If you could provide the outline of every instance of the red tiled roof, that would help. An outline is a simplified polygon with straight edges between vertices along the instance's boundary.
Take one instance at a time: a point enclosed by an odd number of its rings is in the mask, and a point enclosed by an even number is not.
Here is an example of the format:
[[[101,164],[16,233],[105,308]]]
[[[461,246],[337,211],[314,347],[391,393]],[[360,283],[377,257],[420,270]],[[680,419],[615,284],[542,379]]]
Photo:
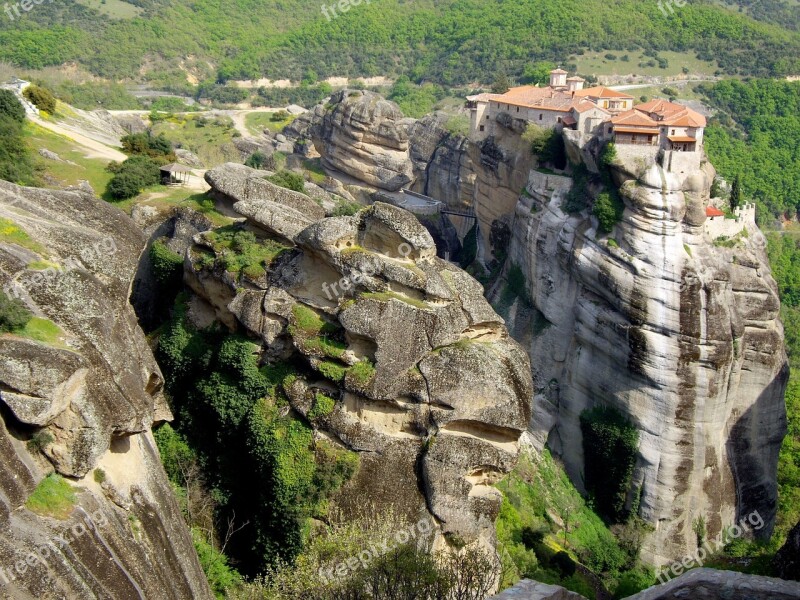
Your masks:
[[[520,86],[511,89],[503,94],[494,94],[489,97],[491,101],[510,105],[531,108],[541,108],[545,110],[568,112],[575,103],[571,93],[554,89],[553,87]]]
[[[695,138],[687,136],[668,136],[669,141],[679,143],[694,143],[698,141]]]
[[[619,126],[631,127],[654,128],[658,128],[660,125],[647,114],[636,109],[631,109],[613,117],[611,121],[615,128]]]
[[[579,90],[574,91],[575,97],[615,98],[633,99],[633,96],[602,86],[598,86]]]
[[[650,101],[636,106],[635,108],[639,110],[656,116],[657,120],[665,125],[685,127],[705,127],[706,123],[705,117],[699,113],[685,106],[662,99],[655,99]]]
[[[715,207],[711,206],[707,206],[709,207],[706,207],[706,213],[707,217],[713,217],[724,216],[724,212],[723,212]]]

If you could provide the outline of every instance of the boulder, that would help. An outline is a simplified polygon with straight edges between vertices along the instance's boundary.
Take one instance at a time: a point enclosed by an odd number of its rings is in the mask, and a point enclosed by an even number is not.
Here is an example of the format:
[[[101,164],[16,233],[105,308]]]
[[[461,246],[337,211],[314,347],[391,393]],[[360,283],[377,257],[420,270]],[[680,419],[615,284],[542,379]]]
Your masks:
[[[308,196],[304,194],[278,186],[266,180],[268,172],[256,170],[246,166],[234,163],[227,163],[206,172],[205,179],[212,189],[212,193],[218,197],[227,200],[232,204],[241,201],[257,201],[264,200],[293,209],[295,211],[305,215],[312,220],[323,218],[325,213],[323,208]]]
[[[368,184],[386,190],[395,191],[413,182],[413,166],[409,152],[408,130],[413,121],[405,119],[397,105],[372,92],[349,90],[343,90],[334,94],[329,105],[315,107],[310,136],[326,168],[337,170]]]

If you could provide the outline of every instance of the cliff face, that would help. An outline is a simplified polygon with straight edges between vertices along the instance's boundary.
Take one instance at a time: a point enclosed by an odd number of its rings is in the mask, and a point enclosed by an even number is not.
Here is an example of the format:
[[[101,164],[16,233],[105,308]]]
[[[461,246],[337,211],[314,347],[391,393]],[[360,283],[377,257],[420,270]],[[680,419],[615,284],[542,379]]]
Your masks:
[[[0,217],[4,228],[0,244],[0,283],[8,296],[20,299],[36,318],[23,336],[0,334],[0,462],[0,531],[0,582],[13,597],[128,598],[205,598],[211,595],[149,430],[153,422],[171,417],[161,391],[162,377],[127,300],[144,239],[125,214],[84,192],[29,189],[0,181]],[[25,503],[47,474],[54,470],[67,477],[76,494],[75,508],[51,514],[46,507],[34,514]],[[106,477],[94,476],[98,467]]]
[[[767,525],[756,534],[768,535],[775,517],[777,456],[786,426],[783,399],[787,370],[776,285],[770,275],[762,235],[752,223],[732,248],[715,245],[703,232],[713,168],[707,162],[688,174],[670,173],[657,164],[632,158],[619,161],[613,170],[625,203],[624,216],[608,237],[598,232],[596,219],[583,213],[571,216],[560,209],[569,180],[535,172],[515,209],[509,257],[525,274],[533,310],[518,302],[509,307],[512,333],[527,345],[534,370],[535,396],[531,430],[540,445],[546,443],[562,457],[575,484],[582,486],[584,461],[579,418],[582,411],[598,404],[613,405],[629,418],[639,431],[639,451],[628,501],[637,505],[640,516],[655,528],[645,544],[642,558],[659,565],[696,547],[695,519],[705,518],[709,538],[715,538],[723,528],[757,511]]]
[[[291,248],[276,258],[264,280],[236,281],[206,257],[215,250],[203,233],[197,237],[187,256],[186,280],[198,297],[213,306],[218,318],[233,328],[243,328],[262,343],[266,356],[298,359],[309,368],[287,388],[292,409],[309,420],[320,437],[360,453],[360,469],[334,501],[347,515],[362,512],[367,502],[380,512],[390,507],[412,518],[432,521],[439,545],[452,538],[494,547],[494,522],[502,499],[492,485],[516,463],[519,437],[527,428],[531,393],[530,367],[524,350],[509,337],[502,321],[485,300],[481,286],[466,273],[435,256],[436,248],[430,235],[409,212],[380,202],[352,216],[316,220],[300,231],[290,232],[272,208],[283,201],[275,194],[258,200],[238,199],[234,193],[232,209],[247,217],[247,226],[258,235],[290,240]],[[235,171],[224,165],[209,181],[237,177]]]
[[[776,509],[775,475],[778,450],[786,427],[782,400],[787,372],[778,299],[765,254],[763,237],[752,223],[731,247],[717,246],[704,230],[713,166],[678,154],[669,158],[666,171],[654,162],[655,157],[623,157],[614,170],[627,210],[610,237],[597,233],[597,221],[586,212],[570,216],[559,209],[572,180],[532,170],[536,162],[513,123],[479,145],[447,132],[435,115],[409,125],[409,152],[415,176],[414,188],[458,209],[474,208],[479,228],[478,260],[485,265],[504,254],[524,272],[532,307],[521,301],[510,303],[497,285],[490,298],[507,319],[512,335],[527,348],[533,367],[535,398],[530,428],[541,447],[547,442],[563,459],[574,482],[582,488],[584,461],[579,418],[581,411],[601,403],[617,407],[639,430],[639,454],[628,501],[655,530],[645,545],[644,558],[658,564],[697,546],[692,523],[705,518],[709,537],[715,537],[723,527],[757,511],[767,524],[759,533],[770,532]],[[568,157],[597,172],[599,144],[565,136]]]

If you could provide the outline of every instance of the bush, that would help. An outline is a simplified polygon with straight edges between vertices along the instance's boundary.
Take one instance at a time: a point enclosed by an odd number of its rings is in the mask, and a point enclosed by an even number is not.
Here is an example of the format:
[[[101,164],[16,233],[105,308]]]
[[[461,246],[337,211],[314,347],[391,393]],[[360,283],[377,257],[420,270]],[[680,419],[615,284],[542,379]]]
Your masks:
[[[268,156],[259,149],[247,158],[244,165],[256,169],[263,169],[270,170],[275,168],[275,162],[273,156]]]
[[[0,332],[6,333],[19,331],[24,328],[33,316],[21,300],[7,296],[3,291],[0,291]]]
[[[35,433],[27,443],[28,449],[32,452],[39,452],[44,450],[48,445],[54,441],[53,437],[47,430],[40,430]]]
[[[12,91],[4,89],[0,89],[0,114],[8,117],[17,122],[24,122],[25,118],[25,109],[16,96]]]
[[[125,153],[136,156],[167,157],[167,160],[173,160],[174,156],[171,142],[162,134],[154,137],[149,131],[140,133],[126,135],[121,138],[122,147]]]
[[[199,528],[193,526],[191,533],[195,549],[204,573],[215,596],[220,600],[226,597],[229,590],[239,585],[242,581],[241,575],[232,567],[228,563],[228,558],[207,541]]]
[[[354,215],[363,208],[361,205],[356,202],[349,202],[345,200],[340,200],[335,209],[332,211],[331,216],[335,217],[344,216],[350,216]]]
[[[50,114],[54,114],[56,110],[56,99],[52,92],[46,88],[32,84],[23,91],[23,95],[40,110]]]
[[[305,194],[305,181],[302,175],[288,170],[281,170],[276,173],[266,178],[270,182],[281,187]]]
[[[126,160],[120,165],[109,167],[116,170],[116,174],[108,184],[107,191],[113,198],[118,200],[131,198],[137,196],[145,188],[160,183],[160,164],[151,157],[137,155]]]
[[[150,248],[149,253],[154,275],[158,283],[166,290],[175,290],[181,284],[183,273],[183,257],[179,254],[170,250],[162,240],[155,240]]]
[[[619,582],[614,594],[614,598],[618,599],[627,598],[655,584],[655,575],[650,571],[641,567],[625,573],[620,577]]]
[[[590,174],[585,164],[582,163],[574,169],[573,176],[573,184],[570,189],[562,206],[562,210],[570,214],[577,213],[582,211],[587,208],[590,200],[589,184],[590,180]]]
[[[107,477],[105,471],[101,468],[96,468],[93,472],[93,478],[96,483],[101,484],[105,482]]]
[[[638,432],[626,417],[614,408],[601,405],[581,413],[580,419],[585,459],[585,479],[587,491],[594,496],[597,512],[609,520],[615,522],[623,522],[627,516],[625,506],[638,450]]]
[[[598,219],[600,230],[605,233],[610,233],[613,229],[614,225],[620,221],[624,213],[624,205],[616,190],[601,192],[595,201],[593,208],[593,213]]]
[[[141,178],[135,174],[126,172],[118,174],[112,178],[107,187],[108,192],[114,199],[121,200],[132,198],[138,195],[146,187],[143,183]]]

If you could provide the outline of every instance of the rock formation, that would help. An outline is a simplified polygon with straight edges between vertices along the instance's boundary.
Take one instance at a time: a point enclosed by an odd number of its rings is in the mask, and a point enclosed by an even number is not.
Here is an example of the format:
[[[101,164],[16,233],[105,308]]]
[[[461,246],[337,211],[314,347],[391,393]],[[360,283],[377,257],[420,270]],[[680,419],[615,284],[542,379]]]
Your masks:
[[[773,561],[773,566],[775,574],[785,579],[791,579],[800,581],[800,522],[791,531],[785,544],[776,555]]]
[[[481,286],[463,271],[436,257],[432,237],[409,212],[380,202],[352,216],[317,220],[298,232],[288,220],[275,209],[276,202],[251,198],[234,203],[232,209],[247,217],[247,227],[263,236],[291,242],[291,247],[274,259],[264,280],[235,280],[207,257],[216,250],[201,233],[187,256],[186,281],[198,296],[214,306],[216,314],[232,328],[243,328],[262,342],[266,355],[285,359],[298,356],[307,366],[306,375],[296,378],[287,390],[293,410],[311,421],[319,434],[361,454],[361,468],[334,501],[350,515],[362,511],[367,500],[379,510],[390,506],[413,519],[428,518],[437,524],[439,546],[450,538],[493,546],[493,524],[500,505],[500,494],[491,486],[516,463],[519,437],[529,422],[530,368],[525,352],[509,337],[503,323],[484,298]],[[333,400],[323,410],[320,397]]]
[[[570,216],[560,209],[572,180],[535,170],[536,161],[515,127],[499,128],[497,135],[478,144],[447,132],[435,115],[408,126],[409,153],[415,179],[412,188],[436,198],[452,209],[474,208],[479,229],[478,262],[488,266],[508,255],[506,273],[515,264],[525,276],[532,307],[521,300],[506,307],[500,285],[490,297],[507,317],[512,335],[528,349],[534,371],[535,397],[531,431],[541,447],[547,442],[563,459],[574,482],[582,488],[584,461],[578,415],[596,404],[611,404],[628,417],[639,431],[639,455],[628,502],[655,530],[645,545],[644,559],[660,564],[697,546],[693,522],[705,519],[709,537],[756,511],[766,524],[757,534],[769,535],[776,508],[775,468],[786,421],[782,400],[786,376],[778,298],[763,247],[764,238],[753,224],[731,247],[714,243],[703,230],[713,168],[705,159],[699,168],[671,172],[650,159],[622,156],[613,171],[627,210],[611,236],[602,235],[588,210]],[[327,131],[357,104],[361,115],[378,102],[361,95],[338,97],[327,107],[317,107],[303,130]],[[600,146],[564,135],[568,157],[597,173]],[[361,153],[343,144],[336,148],[340,162],[354,161],[354,176],[370,170],[357,163]],[[328,130],[319,124],[327,118]]]
[[[627,416],[639,432],[639,452],[628,501],[655,530],[644,546],[643,559],[658,565],[697,547],[693,523],[704,519],[709,539],[757,510],[765,525],[755,535],[768,536],[775,518],[777,456],[786,427],[783,397],[787,374],[776,285],[770,275],[762,235],[754,225],[730,248],[713,244],[702,229],[714,170],[708,162],[691,174],[670,173],[657,164],[632,158],[619,160],[613,168],[626,212],[609,236],[600,232],[595,218],[583,213],[567,215],[560,208],[571,181],[534,171],[515,209],[508,260],[524,272],[533,309],[527,311],[521,301],[511,308],[513,333],[529,347],[536,391],[531,431],[542,446],[545,442],[562,457],[574,483],[582,488],[584,459],[578,415],[597,404],[612,405]]]
[[[413,120],[405,119],[399,108],[393,103],[372,92],[352,90],[343,90],[333,95],[329,104],[316,106],[313,112],[302,116],[303,123],[311,122],[307,129],[295,124],[298,136],[302,132],[310,138],[321,157],[323,166],[345,174],[382,190],[396,191],[413,181],[413,167],[409,152],[408,130]]]
[[[126,598],[209,598],[211,594],[195,553],[193,544],[161,464],[149,429],[154,422],[172,418],[161,392],[162,377],[127,300],[144,239],[131,220],[120,211],[84,192],[29,189],[0,181],[0,214],[6,234],[0,242],[0,283],[8,296],[20,299],[35,318],[33,327],[19,335],[0,334],[0,444],[2,451],[0,510],[0,583],[13,597]],[[77,495],[74,508],[58,518],[36,514],[25,503],[46,475],[54,470],[69,479]],[[102,469],[103,476],[93,475],[93,469]]]
[[[695,600],[791,600],[800,597],[800,584],[773,578],[702,568],[696,568],[662,585],[657,585],[627,598],[627,600],[677,600],[687,598]],[[569,591],[559,586],[546,585],[528,580],[524,580],[494,597],[495,600],[585,600],[583,596]]]

